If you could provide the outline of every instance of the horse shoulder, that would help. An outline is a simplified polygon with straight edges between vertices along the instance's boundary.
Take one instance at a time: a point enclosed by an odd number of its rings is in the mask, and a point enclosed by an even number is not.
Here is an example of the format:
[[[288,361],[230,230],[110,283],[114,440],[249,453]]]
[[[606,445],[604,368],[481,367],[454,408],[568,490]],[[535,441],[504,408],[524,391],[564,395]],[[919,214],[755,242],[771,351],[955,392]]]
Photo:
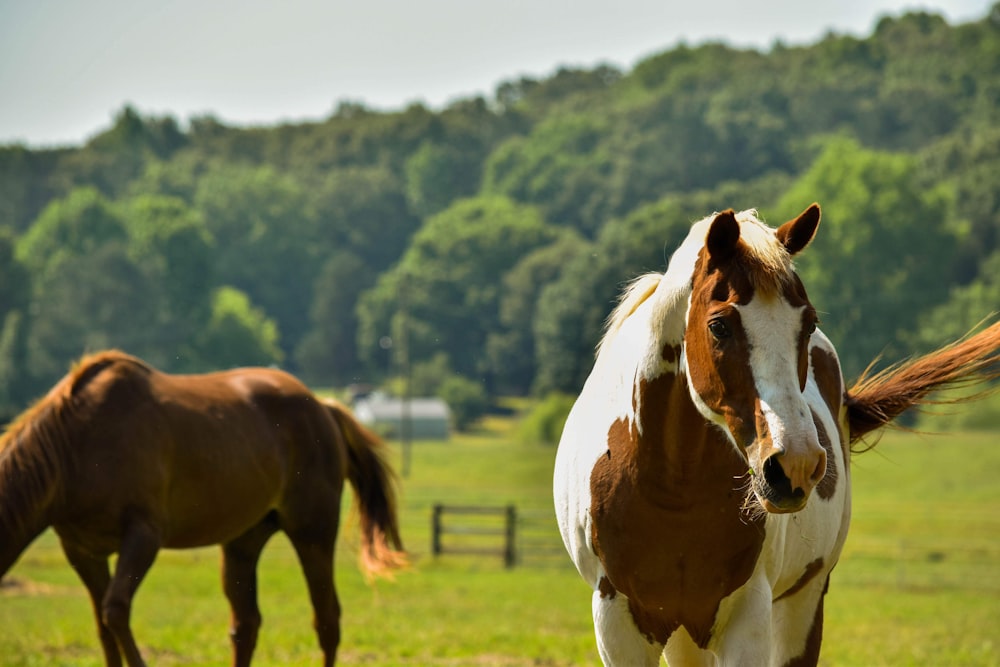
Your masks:
[[[599,564],[591,543],[591,473],[598,459],[607,453],[607,444],[601,433],[606,434],[613,420],[604,416],[604,412],[592,392],[583,391],[574,405],[566,421],[557,451],[554,472],[554,502],[558,524],[567,550],[584,579],[593,586],[597,587]]]

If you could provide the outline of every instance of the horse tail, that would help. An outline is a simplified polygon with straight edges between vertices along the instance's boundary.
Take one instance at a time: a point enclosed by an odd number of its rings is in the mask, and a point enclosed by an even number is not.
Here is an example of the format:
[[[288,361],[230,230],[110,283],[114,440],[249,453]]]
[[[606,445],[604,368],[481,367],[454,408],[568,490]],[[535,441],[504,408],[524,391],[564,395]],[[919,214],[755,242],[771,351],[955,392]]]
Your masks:
[[[346,406],[333,399],[321,399],[341,431],[347,446],[347,477],[358,501],[362,542],[359,557],[361,567],[367,576],[389,576],[391,570],[406,567],[408,560],[400,536],[395,491],[395,476],[382,454],[383,443],[375,434],[361,424]]]
[[[936,390],[988,383],[1000,377],[1000,321],[979,333],[965,338],[916,359],[898,364],[877,373],[871,373],[871,365],[844,395],[851,443],[885,425],[911,407],[926,404],[950,404],[974,400],[991,392],[989,388],[969,396],[950,398],[928,398],[929,393]]]

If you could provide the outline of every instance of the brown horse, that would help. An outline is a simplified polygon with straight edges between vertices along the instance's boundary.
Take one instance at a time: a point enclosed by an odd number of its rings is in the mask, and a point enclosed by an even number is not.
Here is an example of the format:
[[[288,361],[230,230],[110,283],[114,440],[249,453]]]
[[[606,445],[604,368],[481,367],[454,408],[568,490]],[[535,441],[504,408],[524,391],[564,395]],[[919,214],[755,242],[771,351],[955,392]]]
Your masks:
[[[160,548],[189,548],[221,543],[223,585],[232,610],[231,631],[234,666],[249,665],[262,619],[257,604],[256,565],[266,543],[275,532],[284,530],[294,547],[306,579],[314,611],[314,624],[326,665],[333,665],[340,637],[340,609],[333,578],[334,552],[343,482],[348,479],[356,491],[360,512],[362,565],[374,574],[405,562],[398,527],[391,473],[379,455],[379,442],[339,403],[319,401],[298,379],[275,369],[249,368],[199,375],[168,375],[121,351],[106,351],[85,358],[42,399],[12,423],[0,439],[0,577],[8,571],[28,545],[47,527],[54,527],[66,555],[91,595],[106,665],[144,665],[129,625],[132,598]],[[108,557],[119,554],[113,576],[109,570]]]
[[[553,495],[560,529],[571,558],[592,590],[592,610],[598,647],[605,665],[654,666],[663,654],[671,665],[806,666],[818,663],[823,623],[823,598],[850,526],[850,446],[941,388],[995,379],[1000,369],[1000,323],[962,341],[848,386],[844,384],[835,348],[817,327],[818,318],[791,260],[806,248],[818,228],[820,209],[815,205],[775,230],[758,221],[753,211],[716,213],[695,224],[664,272],[646,275],[633,283],[612,315],[592,372],[567,420],[556,459]]]

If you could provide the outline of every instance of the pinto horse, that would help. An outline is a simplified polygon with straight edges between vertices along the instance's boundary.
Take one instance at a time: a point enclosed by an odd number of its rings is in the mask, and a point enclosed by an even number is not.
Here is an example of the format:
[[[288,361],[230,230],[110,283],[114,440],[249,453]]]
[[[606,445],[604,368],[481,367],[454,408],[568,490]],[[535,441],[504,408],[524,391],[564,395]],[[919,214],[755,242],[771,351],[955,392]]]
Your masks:
[[[775,230],[759,222],[754,211],[719,213],[695,223],[663,274],[647,274],[632,283],[611,315],[593,369],[566,422],[556,458],[554,481],[555,508],[564,543],[580,574],[593,589],[592,610],[599,653],[606,665],[657,665],[661,652],[670,665],[817,665],[821,643],[824,595],[847,534],[850,516],[850,445],[925,399],[931,390],[997,377],[1000,324],[919,359],[864,379],[846,390],[834,346],[817,328],[818,317],[790,260],[811,242],[821,217],[816,204]]]
[[[267,540],[279,529],[287,534],[303,568],[314,611],[314,624],[326,665],[333,665],[340,636],[340,609],[333,578],[334,550],[345,477],[355,487],[360,513],[362,567],[372,574],[403,565],[405,559],[398,530],[392,473],[380,457],[379,442],[340,403],[320,401],[292,375],[273,369],[247,368],[200,375],[169,375],[117,350],[87,356],[43,398],[14,422],[0,438],[0,576],[7,572],[31,541],[52,525],[67,557],[90,593],[106,665],[144,665],[129,624],[133,596],[160,548],[189,548],[221,543],[223,587],[232,609],[231,633],[234,666],[249,665],[262,619],[257,604],[256,565]],[[113,576],[107,561],[112,553],[119,554]]]

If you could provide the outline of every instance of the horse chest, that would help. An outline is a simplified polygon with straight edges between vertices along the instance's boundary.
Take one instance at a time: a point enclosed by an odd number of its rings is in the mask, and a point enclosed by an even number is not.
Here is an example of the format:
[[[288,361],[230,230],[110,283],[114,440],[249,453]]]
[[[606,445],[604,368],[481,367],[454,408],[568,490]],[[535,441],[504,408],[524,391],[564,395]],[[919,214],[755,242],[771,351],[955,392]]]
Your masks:
[[[612,595],[620,592],[628,598],[634,620],[643,633],[664,643],[678,626],[684,626],[697,643],[704,645],[708,642],[720,602],[747,581],[752,573],[764,541],[763,523],[752,521],[741,513],[743,496],[730,479],[679,488],[649,488],[632,468],[613,466],[610,455],[597,463],[591,477],[591,495],[592,540],[609,582],[602,584],[602,591]]]

